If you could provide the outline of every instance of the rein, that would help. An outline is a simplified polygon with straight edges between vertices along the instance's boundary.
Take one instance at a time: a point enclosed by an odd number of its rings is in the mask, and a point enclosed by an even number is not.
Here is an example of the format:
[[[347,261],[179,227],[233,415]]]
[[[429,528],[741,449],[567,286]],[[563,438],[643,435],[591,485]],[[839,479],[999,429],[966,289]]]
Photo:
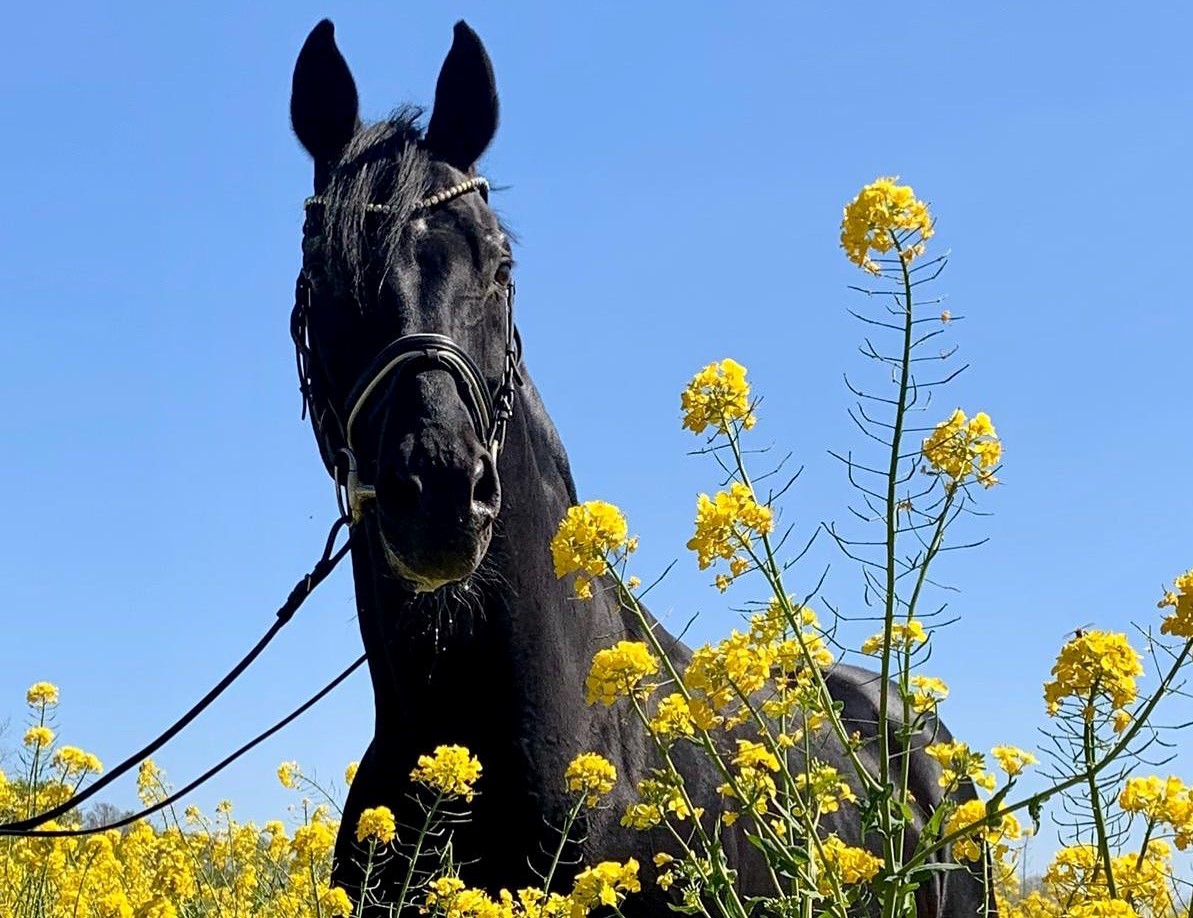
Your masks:
[[[63,815],[86,801],[145,760],[179,733],[212,703],[240,676],[290,620],[308,597],[348,553],[352,540],[351,531],[344,545],[335,550],[336,539],[347,521],[341,517],[333,525],[325,543],[323,554],[308,574],[299,580],[277,612],[273,624],[243,658],[200,700],[155,739],[89,786],[62,803],[33,817],[0,825],[0,837],[11,836],[45,837],[94,834],[129,823],[125,821],[92,829],[64,830],[37,830],[38,826]],[[208,772],[197,782],[192,782],[185,790],[189,792],[298,715],[347,676],[346,671],[340,678],[293,714]],[[137,813],[131,821],[153,812],[161,807],[153,807]],[[352,665],[351,670],[360,665],[363,659]]]
[[[519,371],[521,345],[513,323],[514,288],[512,282],[506,288],[507,331],[502,379],[493,390],[472,358],[449,336],[431,333],[405,334],[384,347],[350,390],[346,422],[341,424],[331,405],[326,406],[338,423],[341,446],[331,451],[323,423],[327,413],[316,414],[310,372],[312,353],[308,331],[312,289],[305,265],[299,277],[291,323],[304,415],[310,410],[324,460],[334,480],[341,513],[329,532],[322,555],[308,574],[299,580],[277,612],[273,623],[246,655],[202,698],[160,735],[82,791],[36,816],[0,825],[0,837],[62,837],[91,835],[125,827],[178,801],[294,720],[338,686],[368,659],[363,655],[305,703],[176,792],[150,806],[111,823],[88,829],[38,829],[42,825],[75,809],[148,758],[189,725],[247,669],[351,549],[354,524],[360,520],[365,502],[376,498],[375,488],[360,481],[352,439],[353,423],[385,380],[402,372],[432,367],[446,369],[454,378],[477,431],[496,462],[504,443],[506,429],[513,413],[514,389],[523,382]],[[434,193],[416,204],[413,213],[427,212],[471,192],[480,192],[487,202],[489,181],[478,176]],[[305,200],[308,219],[303,241],[308,237],[311,207],[328,203],[316,195]],[[349,527],[348,539],[338,550],[334,546],[343,527]],[[393,212],[388,205],[366,204],[369,212]],[[345,465],[343,479],[338,472],[341,457]]]

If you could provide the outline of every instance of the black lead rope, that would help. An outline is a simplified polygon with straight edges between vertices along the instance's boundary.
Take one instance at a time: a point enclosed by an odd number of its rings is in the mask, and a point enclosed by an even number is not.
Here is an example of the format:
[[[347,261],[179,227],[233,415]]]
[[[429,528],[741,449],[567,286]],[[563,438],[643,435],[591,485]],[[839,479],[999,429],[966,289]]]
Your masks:
[[[333,524],[327,538],[322,556],[309,573],[299,580],[277,612],[275,621],[253,648],[198,702],[178,720],[142,749],[127,758],[106,775],[64,802],[38,815],[22,820],[0,824],[0,836],[22,836],[43,837],[90,834],[129,823],[125,821],[93,830],[37,830],[38,826],[61,816],[82,804],[146,759],[177,735],[213,702],[240,676],[290,620],[313,591],[335,568],[351,548],[352,532],[341,549],[335,550],[336,539],[348,521],[342,517]],[[198,786],[241,755],[288,723],[325,695],[364,661],[362,657],[321,692],[281,722],[238,751],[171,798],[168,803]],[[136,818],[153,812],[168,804],[164,803],[138,814]]]
[[[368,656],[362,655],[315,695],[284,718],[222,760],[185,786],[157,803],[110,823],[92,828],[68,829],[38,829],[10,831],[11,825],[0,826],[0,836],[15,835],[38,838],[83,836],[121,829],[174,804],[245,754],[292,722],[332,691],[365,662]],[[36,817],[39,821],[44,817]]]

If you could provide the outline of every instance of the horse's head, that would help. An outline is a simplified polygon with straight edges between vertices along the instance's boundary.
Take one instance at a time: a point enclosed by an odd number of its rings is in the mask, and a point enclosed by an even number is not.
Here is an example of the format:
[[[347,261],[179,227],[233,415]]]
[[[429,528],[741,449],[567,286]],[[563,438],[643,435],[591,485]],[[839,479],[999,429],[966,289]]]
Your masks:
[[[361,125],[354,80],[335,43],[332,23],[325,20],[314,28],[301,51],[294,70],[291,115],[294,131],[314,160],[315,196],[308,201],[303,258],[294,323],[309,406],[325,462],[346,488],[355,515],[373,514],[391,571],[419,592],[470,577],[485,555],[502,499],[496,461],[518,374],[509,242],[487,201],[488,184],[475,173],[475,164],[496,132],[498,105],[490,62],[478,37],[461,21],[438,79],[434,105],[425,134],[416,126],[417,110],[405,109],[382,123]]]

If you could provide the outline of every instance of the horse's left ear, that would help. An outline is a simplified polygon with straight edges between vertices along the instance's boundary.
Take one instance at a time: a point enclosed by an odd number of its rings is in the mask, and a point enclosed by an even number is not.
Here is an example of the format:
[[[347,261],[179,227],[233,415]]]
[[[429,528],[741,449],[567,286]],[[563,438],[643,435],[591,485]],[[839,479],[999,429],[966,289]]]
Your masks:
[[[480,39],[463,20],[455,25],[453,43],[440,72],[436,88],[435,101],[424,144],[434,156],[464,171],[470,171],[488,146],[496,132],[499,106],[492,65]]]

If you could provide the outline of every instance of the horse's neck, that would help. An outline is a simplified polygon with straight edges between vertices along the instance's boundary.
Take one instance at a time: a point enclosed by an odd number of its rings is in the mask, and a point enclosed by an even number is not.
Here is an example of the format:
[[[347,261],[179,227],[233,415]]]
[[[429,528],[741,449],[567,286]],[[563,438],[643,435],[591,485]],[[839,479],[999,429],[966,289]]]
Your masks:
[[[592,730],[583,697],[584,677],[595,649],[624,637],[626,629],[616,603],[602,598],[578,605],[569,595],[570,583],[554,578],[548,542],[568,506],[575,501],[575,490],[558,436],[529,381],[521,394],[500,461],[504,505],[488,555],[467,591],[449,588],[440,596],[414,597],[388,573],[374,527],[369,520],[352,552],[360,623],[371,670],[377,710],[377,743],[407,757],[410,743],[426,748],[440,742],[489,747],[490,756],[503,754],[491,747],[505,737],[527,740],[528,723],[540,744],[554,742],[553,737],[575,739]]]

